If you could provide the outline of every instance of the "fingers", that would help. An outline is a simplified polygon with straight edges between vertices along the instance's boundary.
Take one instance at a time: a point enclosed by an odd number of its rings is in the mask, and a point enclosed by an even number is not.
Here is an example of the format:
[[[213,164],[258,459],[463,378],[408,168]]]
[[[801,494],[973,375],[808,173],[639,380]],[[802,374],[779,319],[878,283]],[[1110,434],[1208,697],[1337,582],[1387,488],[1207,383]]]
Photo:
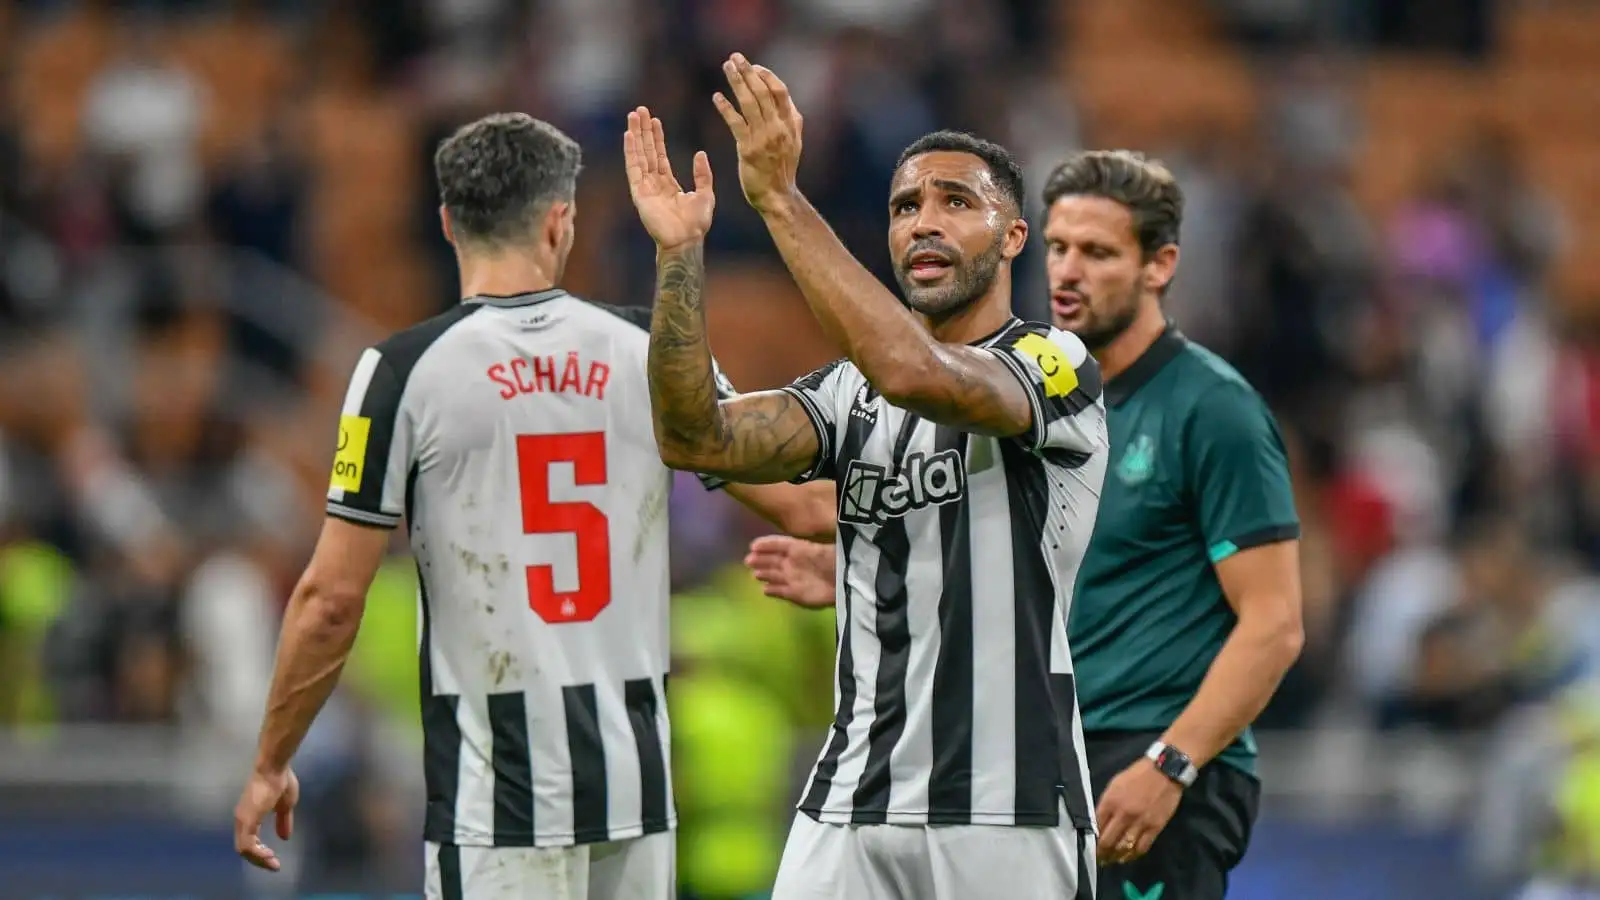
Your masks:
[[[752,541],[749,548],[751,553],[769,553],[786,555],[792,546],[793,538],[786,535],[772,534],[758,537]]]
[[[713,189],[713,176],[708,155],[704,150],[696,152],[693,163],[693,170],[694,190],[698,193],[711,193]]]
[[[772,101],[774,111],[777,115],[799,119],[799,113],[793,102],[786,84],[772,71],[763,66],[756,65],[752,67],[755,76],[765,88]]]
[[[646,107],[640,106],[633,115],[638,120],[639,126],[638,132],[641,143],[641,156],[647,174],[654,176],[662,174],[660,161],[664,156],[664,147],[658,147],[658,125]]]
[[[747,140],[749,133],[749,126],[744,117],[726,96],[719,92],[713,95],[713,104],[738,143],[742,143]]]
[[[659,118],[651,117],[649,133],[655,150],[657,171],[666,174],[670,174],[671,166],[666,147],[666,143],[663,126]]]
[[[293,833],[294,807],[292,803],[286,800],[280,803],[276,811],[276,833],[280,839],[287,840],[291,838]]]
[[[281,862],[277,859],[276,854],[259,839],[259,817],[236,812],[235,825],[235,848],[240,857],[254,866],[271,871],[278,871],[281,867]]]
[[[750,63],[742,54],[735,53],[724,63],[723,70],[744,118],[753,126],[772,121],[777,112],[770,90],[762,79],[754,72]]]

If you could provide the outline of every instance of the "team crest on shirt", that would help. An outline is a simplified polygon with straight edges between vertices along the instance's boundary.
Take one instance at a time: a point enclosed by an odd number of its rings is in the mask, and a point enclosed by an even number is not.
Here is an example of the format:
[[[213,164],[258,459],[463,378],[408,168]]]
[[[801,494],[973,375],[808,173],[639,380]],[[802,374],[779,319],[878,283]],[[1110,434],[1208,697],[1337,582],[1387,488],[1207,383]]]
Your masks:
[[[960,452],[952,449],[930,454],[915,452],[907,455],[899,472],[892,472],[885,467],[853,459],[845,473],[839,516],[841,522],[857,525],[882,525],[914,510],[959,501],[965,495],[965,475]]]
[[[1155,442],[1147,435],[1141,434],[1136,437],[1124,451],[1115,471],[1118,478],[1127,485],[1134,486],[1141,484],[1148,480],[1154,472],[1156,451]]]
[[[857,392],[852,403],[849,413],[851,417],[860,419],[865,424],[870,426],[876,424],[878,416],[876,407],[872,400],[870,384],[863,383]]]

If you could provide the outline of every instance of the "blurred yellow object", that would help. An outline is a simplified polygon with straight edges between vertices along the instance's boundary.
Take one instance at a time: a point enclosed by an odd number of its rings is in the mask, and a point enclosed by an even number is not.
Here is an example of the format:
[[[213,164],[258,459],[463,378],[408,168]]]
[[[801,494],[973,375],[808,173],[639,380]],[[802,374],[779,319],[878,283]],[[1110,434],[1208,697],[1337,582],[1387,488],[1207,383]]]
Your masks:
[[[737,896],[770,888],[782,845],[782,816],[794,752],[793,727],[780,704],[757,683],[711,666],[697,666],[672,680],[668,697],[673,726],[673,770],[680,820],[679,857],[680,878],[686,887],[709,896]]]
[[[379,570],[368,595],[366,610],[348,665],[351,685],[396,724],[404,726],[420,740],[419,664],[417,626],[417,596],[418,582],[416,568],[409,558],[395,557],[385,562]]]
[[[40,664],[42,642],[50,626],[65,610],[75,584],[75,574],[71,562],[53,546],[39,542],[22,542],[0,549],[0,621],[8,638],[0,670],[0,719],[35,725],[52,722],[55,715],[54,704],[44,680]]]

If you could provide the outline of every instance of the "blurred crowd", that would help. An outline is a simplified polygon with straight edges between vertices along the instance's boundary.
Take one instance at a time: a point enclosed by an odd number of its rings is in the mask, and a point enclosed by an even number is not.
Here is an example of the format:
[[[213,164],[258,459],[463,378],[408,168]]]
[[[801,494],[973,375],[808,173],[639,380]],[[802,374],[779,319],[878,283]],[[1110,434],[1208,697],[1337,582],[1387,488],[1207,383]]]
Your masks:
[[[338,3],[0,2],[0,723],[184,723],[251,740],[270,669],[278,612],[318,530],[336,396],[360,345],[454,303],[453,257],[438,233],[429,162],[436,140],[479,113],[512,107],[555,122],[581,141],[587,158],[572,290],[607,302],[648,303],[654,265],[617,175],[622,112],[644,101],[665,121],[676,150],[707,149],[724,185],[732,185],[732,144],[709,102],[725,53],[740,48],[785,76],[808,123],[803,186],[848,245],[887,281],[884,194],[900,148],[939,126],[972,130],[1013,148],[1035,185],[1062,154],[1106,141],[1056,60],[1074,3],[1045,0],[405,0]],[[1568,205],[1535,186],[1518,141],[1489,122],[1432,151],[1387,210],[1361,204],[1352,189],[1364,127],[1345,50],[1353,40],[1479,61],[1494,53],[1493,6],[1405,3],[1313,4],[1147,0],[1134,6],[1193,6],[1220,22],[1262,87],[1250,129],[1188,127],[1141,148],[1171,162],[1188,196],[1181,268],[1169,312],[1187,333],[1233,362],[1271,402],[1290,442],[1302,518],[1307,651],[1262,722],[1268,729],[1314,729],[1334,715],[1376,729],[1453,734],[1516,726],[1500,767],[1516,773],[1534,732],[1562,760],[1595,743],[1565,712],[1600,670],[1600,321],[1600,297],[1558,297],[1551,271],[1571,250]],[[685,883],[707,898],[742,896],[770,876],[792,778],[828,717],[831,621],[765,602],[736,564],[756,525],[691,482],[675,495],[678,671],[674,678]],[[349,686],[305,753],[328,864],[364,865],[386,840],[409,853],[408,811],[374,790],[367,724],[415,722],[414,578],[399,557],[375,589]],[[242,104],[173,36],[198,27],[245,47],[278,47],[258,103]],[[712,236],[711,265],[782,282],[761,222],[727,189]],[[1600,826],[1600,785],[1574,762],[1579,782],[1507,776],[1535,832],[1566,815]],[[717,347],[754,388],[793,378],[758,347]],[[1042,261],[1023,257],[1019,314],[1046,316]],[[372,159],[399,161],[334,173],[325,159],[373,139]],[[1578,838],[1561,863],[1600,874],[1600,843]],[[70,116],[39,107],[41,86],[72,82]],[[1514,838],[1485,840],[1486,855],[1521,867]],[[389,258],[368,247],[382,239],[403,249]]]

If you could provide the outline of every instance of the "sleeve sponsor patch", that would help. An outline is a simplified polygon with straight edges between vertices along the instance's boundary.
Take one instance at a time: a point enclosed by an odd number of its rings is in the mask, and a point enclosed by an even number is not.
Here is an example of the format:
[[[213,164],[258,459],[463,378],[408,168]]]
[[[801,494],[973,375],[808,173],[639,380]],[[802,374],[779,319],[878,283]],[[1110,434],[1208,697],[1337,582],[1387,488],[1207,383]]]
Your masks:
[[[340,417],[338,443],[329,488],[338,488],[350,494],[360,493],[365,459],[372,420],[366,417],[346,414]]]
[[[1071,366],[1062,350],[1053,342],[1042,335],[1030,333],[1016,341],[1015,348],[1033,358],[1042,372],[1046,397],[1065,397],[1078,387],[1079,382],[1075,369]]]

